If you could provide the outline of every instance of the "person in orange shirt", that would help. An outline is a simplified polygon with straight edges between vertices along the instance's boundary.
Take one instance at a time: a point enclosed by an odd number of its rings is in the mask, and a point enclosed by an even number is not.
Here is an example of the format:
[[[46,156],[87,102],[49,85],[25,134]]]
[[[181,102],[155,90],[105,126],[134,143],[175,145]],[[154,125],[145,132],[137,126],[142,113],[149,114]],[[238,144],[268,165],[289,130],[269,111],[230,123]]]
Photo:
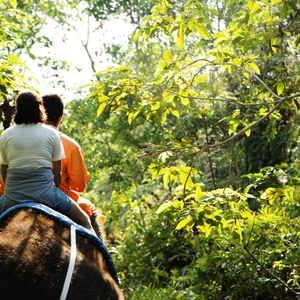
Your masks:
[[[88,180],[90,176],[85,165],[83,151],[77,142],[62,132],[58,131],[65,151],[66,158],[62,160],[62,173],[60,189],[71,198],[78,203],[81,208],[86,212],[88,216],[91,216],[96,209],[94,205],[88,200],[80,196],[79,192],[84,192]],[[42,98],[47,116],[47,124],[57,129],[58,130],[59,125],[63,117],[64,105],[60,96],[56,94],[50,94],[42,96]],[[101,222],[105,222],[105,216],[100,217]]]

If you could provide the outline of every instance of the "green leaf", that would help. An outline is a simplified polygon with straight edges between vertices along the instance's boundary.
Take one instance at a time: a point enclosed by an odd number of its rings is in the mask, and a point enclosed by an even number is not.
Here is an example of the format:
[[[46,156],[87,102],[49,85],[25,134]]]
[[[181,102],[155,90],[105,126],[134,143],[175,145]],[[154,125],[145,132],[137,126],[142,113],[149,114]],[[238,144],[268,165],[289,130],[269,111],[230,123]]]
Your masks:
[[[9,0],[10,3],[13,8],[17,8],[17,0]]]
[[[195,75],[194,81],[200,84],[202,84],[207,82],[209,78],[209,76],[205,74],[201,74],[196,76]]]
[[[207,238],[210,234],[211,230],[211,228],[210,224],[209,224],[205,221],[204,220],[204,225],[202,226],[198,226],[200,230],[204,233],[205,233],[205,237]]]
[[[181,51],[182,47],[183,49],[184,43],[184,28],[182,24],[181,24],[179,28],[177,37],[176,41],[177,45]]]
[[[238,125],[239,127],[239,122],[235,120],[231,120],[229,123],[229,130],[228,132],[230,136],[231,134],[236,132],[237,130]]]
[[[165,51],[163,54],[163,58],[167,61],[172,61],[173,60],[173,56],[170,51]]]
[[[167,119],[168,111],[166,111],[168,110],[164,111],[160,117],[161,117],[160,121],[161,125],[164,125]]]
[[[169,208],[173,206],[173,202],[167,202],[165,203],[164,203],[157,209],[156,214],[159,214],[163,212]]]
[[[159,214],[163,212],[171,207],[173,207],[179,210],[182,210],[184,205],[183,202],[184,201],[175,200],[173,201],[171,201],[164,203],[157,209],[156,214]]]
[[[189,224],[193,223],[193,220],[191,216],[189,214],[186,218],[179,222],[175,229],[175,230],[179,230],[183,228]]]
[[[202,191],[201,187],[197,187],[196,189],[196,193],[195,198],[197,201],[201,199],[203,195],[204,195],[206,194]]]
[[[277,90],[277,94],[280,95],[283,93],[284,89],[284,85],[282,81],[279,81],[277,84],[276,88]]]
[[[186,186],[188,189],[192,187],[193,183],[190,174],[191,176],[192,172],[190,172],[191,168],[183,166],[181,166],[181,168],[179,172],[180,177],[180,181],[183,185],[186,184]]]
[[[241,110],[237,109],[233,112],[232,117],[233,118],[234,118],[239,115],[240,115],[240,111]]]
[[[203,25],[196,23],[194,25],[198,33],[206,40],[210,39],[209,38],[209,34],[207,30]]]
[[[180,96],[179,99],[182,104],[186,106],[188,106],[190,103],[190,99],[189,101],[188,97],[184,97]]]
[[[137,30],[134,34],[132,39],[133,39],[134,42],[136,42],[139,38],[141,36],[142,32],[141,30]]]
[[[282,3],[282,0],[272,0],[271,5],[273,6],[279,3]]]
[[[240,213],[240,214],[242,218],[246,219],[253,220],[253,213],[251,213],[251,212],[247,210]]]
[[[266,115],[268,111],[269,110],[265,107],[263,107],[259,109],[259,115],[262,116]]]
[[[170,170],[167,170],[164,175],[163,177],[164,187],[167,188],[170,181]]]
[[[249,137],[251,133],[251,129],[249,129],[245,131],[245,135],[248,137]]]
[[[246,70],[251,70],[255,72],[256,74],[260,75],[261,73],[260,74],[260,70],[258,66],[258,65],[253,62],[249,62],[245,67]]]
[[[98,106],[97,113],[97,117],[99,117],[102,113],[107,105],[107,103],[109,102],[105,101],[104,102],[103,101],[99,107]]]
[[[179,119],[180,117],[178,110],[173,109],[175,108],[170,108],[171,113]]]

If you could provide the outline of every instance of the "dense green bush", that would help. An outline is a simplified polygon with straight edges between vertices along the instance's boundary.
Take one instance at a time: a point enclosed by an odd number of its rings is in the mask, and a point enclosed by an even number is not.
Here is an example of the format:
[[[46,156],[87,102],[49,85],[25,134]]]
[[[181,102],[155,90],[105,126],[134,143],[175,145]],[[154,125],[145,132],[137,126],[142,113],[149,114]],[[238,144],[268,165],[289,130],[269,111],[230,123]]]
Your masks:
[[[169,206],[160,206],[161,202],[151,194],[133,189],[126,193],[114,193],[110,200],[102,207],[109,218],[106,223],[108,244],[116,264],[122,284],[128,299],[295,299],[300,291],[299,270],[300,253],[299,249],[300,215],[300,175],[297,163],[288,169],[282,166],[263,168],[260,173],[246,175],[250,181],[249,185],[243,193],[228,189],[203,192],[202,199],[191,198],[183,204],[178,200],[169,201]],[[255,188],[255,196],[247,192]],[[189,222],[184,222],[179,226],[180,222],[189,218]],[[259,203],[255,205],[250,205],[253,200]]]

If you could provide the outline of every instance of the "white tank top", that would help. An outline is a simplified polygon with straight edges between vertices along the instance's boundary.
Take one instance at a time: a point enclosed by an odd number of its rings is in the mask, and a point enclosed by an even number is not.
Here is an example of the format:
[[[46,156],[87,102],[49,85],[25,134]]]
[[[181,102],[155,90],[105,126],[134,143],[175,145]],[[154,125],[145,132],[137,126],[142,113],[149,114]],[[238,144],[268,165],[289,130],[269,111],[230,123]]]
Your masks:
[[[0,140],[0,163],[3,164],[8,165],[8,169],[16,168],[20,169],[21,168],[33,169],[38,168],[52,168],[52,162],[65,158],[63,147],[57,130],[44,124],[24,124],[20,125],[15,125],[5,130],[2,134]]]

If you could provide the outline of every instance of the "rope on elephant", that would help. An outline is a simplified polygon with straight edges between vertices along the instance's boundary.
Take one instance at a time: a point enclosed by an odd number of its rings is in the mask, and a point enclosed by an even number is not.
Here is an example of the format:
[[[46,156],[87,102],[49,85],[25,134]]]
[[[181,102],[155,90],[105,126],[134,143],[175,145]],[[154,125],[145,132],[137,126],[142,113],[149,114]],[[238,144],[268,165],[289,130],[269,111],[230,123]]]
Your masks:
[[[66,276],[60,299],[61,300],[65,300],[67,296],[69,289],[73,273],[75,265],[77,253],[76,244],[76,229],[74,225],[71,225],[71,230],[70,228],[71,235],[70,233],[71,238],[70,239],[71,247],[71,251],[70,260]]]

